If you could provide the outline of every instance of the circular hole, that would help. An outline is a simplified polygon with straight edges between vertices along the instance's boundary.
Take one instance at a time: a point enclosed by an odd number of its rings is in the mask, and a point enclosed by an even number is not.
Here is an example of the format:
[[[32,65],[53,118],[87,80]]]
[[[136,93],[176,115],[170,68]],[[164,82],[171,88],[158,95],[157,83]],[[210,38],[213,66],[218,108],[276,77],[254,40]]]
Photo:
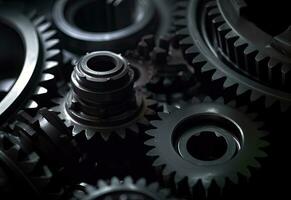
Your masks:
[[[0,100],[2,100],[13,86],[16,81],[21,73],[25,58],[25,50],[23,42],[18,32],[11,27],[4,23],[0,22],[0,64],[1,68],[0,79]]]
[[[187,145],[187,151],[195,158],[204,161],[211,161],[216,160],[220,158],[226,153],[227,149],[227,145],[226,141],[222,136],[218,137],[214,132],[203,132],[199,134],[201,135],[194,135],[188,140]]]
[[[265,32],[273,36],[275,36],[281,33],[287,29],[291,24],[291,20],[289,1],[284,0],[280,0],[275,3],[272,1],[245,0],[247,7],[243,10],[242,14],[245,18],[254,23],[254,24]],[[277,14],[272,14],[272,13],[276,13]]]
[[[86,0],[81,2],[75,1],[73,6],[67,6],[68,9],[66,13],[68,21],[69,21],[76,26],[81,29],[85,31],[92,32],[109,32],[118,30],[126,27],[134,23],[137,19],[137,9],[138,1],[134,0],[122,0],[124,1],[114,0],[110,1],[106,0]]]
[[[104,72],[113,70],[116,66],[116,60],[113,58],[109,56],[95,56],[91,58],[87,61],[87,64],[88,68],[94,71],[99,72]]]

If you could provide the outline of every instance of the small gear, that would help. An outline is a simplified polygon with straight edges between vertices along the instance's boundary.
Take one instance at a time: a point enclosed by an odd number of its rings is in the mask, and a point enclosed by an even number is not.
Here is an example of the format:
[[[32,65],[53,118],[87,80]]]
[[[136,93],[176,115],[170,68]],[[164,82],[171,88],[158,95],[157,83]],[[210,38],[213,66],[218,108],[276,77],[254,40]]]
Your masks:
[[[161,189],[158,183],[154,183],[147,185],[146,180],[144,179],[140,179],[135,182],[131,177],[127,177],[122,180],[118,180],[120,179],[113,177],[109,183],[103,180],[99,181],[97,187],[92,186],[85,184],[81,184],[79,189],[75,191],[72,200],[79,200],[83,199],[92,200],[96,199],[117,200],[121,199],[134,200],[164,200],[169,199],[169,191],[166,189]]]
[[[195,75],[194,68],[188,64],[186,60],[184,59],[182,51],[177,44],[175,36],[169,35],[165,35],[158,40],[158,45],[155,45],[155,37],[152,35],[147,35],[142,38],[138,45],[137,50],[127,52],[125,57],[128,58],[130,64],[135,68],[140,69],[147,71],[146,76],[140,76],[139,86],[145,86],[147,90],[152,94],[156,100],[163,102],[173,102],[193,97],[199,87]]]
[[[145,144],[154,148],[146,154],[154,159],[153,165],[162,171],[163,177],[169,177],[165,180],[172,180],[178,191],[184,191],[188,188],[189,195],[204,195],[208,195],[210,190],[215,184],[221,192],[224,189],[227,179],[234,183],[239,183],[239,173],[248,178],[252,175],[249,167],[258,168],[262,167],[257,158],[263,158],[267,156],[263,149],[270,144],[264,138],[268,134],[261,130],[262,126],[261,122],[255,120],[257,116],[246,112],[247,107],[236,107],[234,101],[224,105],[224,100],[219,98],[217,101],[213,101],[207,96],[202,102],[195,98],[192,103],[185,103],[182,108],[172,107],[169,113],[159,113],[161,120],[153,121],[152,124],[156,129],[148,130],[147,135],[154,137],[145,142]],[[196,190],[202,184],[202,190]]]
[[[54,91],[56,70],[58,66],[61,56],[58,46],[59,40],[55,38],[56,32],[51,29],[51,24],[42,16],[38,16],[34,13],[27,16],[4,6],[0,8],[0,39],[1,45],[0,49],[1,53],[0,64],[4,70],[1,76],[0,85],[0,123],[5,124],[11,117],[15,116],[20,109],[26,108],[27,111],[36,111],[40,105],[46,106],[43,99],[47,99],[50,94]],[[11,46],[11,50],[6,48]]]
[[[259,81],[257,81],[247,76],[231,66],[218,56],[212,48],[210,44],[209,37],[206,32],[207,23],[202,23],[206,21],[207,15],[201,14],[212,8],[207,3],[207,1],[195,0],[189,1],[179,1],[176,6],[176,10],[174,14],[175,18],[175,23],[180,42],[179,43],[184,50],[184,55],[188,61],[192,63],[200,77],[200,81],[207,85],[215,85],[216,88],[220,88],[228,93],[230,92],[234,95],[241,97],[247,97],[248,101],[255,102],[263,99],[264,103],[264,107],[269,108],[275,104],[279,103],[281,111],[286,111],[290,108],[291,102],[291,94],[287,92],[275,89]],[[198,8],[202,8],[201,12]]]
[[[212,36],[211,40],[213,45],[218,49],[220,54],[232,63],[236,67],[245,71],[250,75],[257,78],[265,83],[275,87],[277,89],[290,91],[290,86],[291,81],[289,75],[291,68],[291,61],[290,57],[291,51],[290,35],[291,31],[290,27],[291,21],[286,20],[284,15],[278,14],[288,12],[286,2],[276,3],[266,2],[262,8],[261,2],[256,2],[248,0],[240,0],[230,2],[226,0],[210,0],[205,6],[207,10],[207,22],[209,25],[208,33]],[[272,32],[268,27],[258,27],[263,23],[256,24],[255,22],[260,20],[267,21],[274,26],[279,26],[281,27],[272,28]],[[254,18],[253,10],[261,8],[262,12],[256,13]],[[279,11],[277,15],[271,17],[269,13],[275,11]],[[275,30],[280,32],[271,33]],[[267,19],[269,15],[272,19]]]
[[[58,105],[51,110],[58,112],[61,119],[65,120],[65,124],[69,127],[73,127],[72,131],[74,136],[82,132],[84,133],[87,139],[91,139],[98,132],[104,140],[108,140],[112,132],[124,138],[128,130],[137,133],[139,132],[139,125],[149,125],[148,118],[152,116],[156,113],[153,109],[156,104],[156,102],[145,97],[142,93],[136,92],[133,86],[134,82],[134,77],[133,70],[129,67],[127,62],[122,56],[109,52],[94,52],[86,55],[78,61],[71,77],[71,89],[62,93],[63,98],[54,100]]]
[[[8,182],[12,187],[8,194],[24,197],[21,195],[29,195],[30,198],[36,198],[38,199],[42,197],[46,199],[57,199],[61,194],[61,190],[52,189],[51,183],[53,176],[51,172],[47,166],[41,164],[39,156],[35,153],[27,153],[21,149],[19,138],[2,132],[0,132],[0,169],[1,173],[0,180],[0,190],[7,185],[4,185]],[[21,191],[21,194],[17,193]]]
[[[70,176],[77,173],[81,162],[83,157],[80,152],[77,145],[76,141],[72,138],[71,134],[68,130],[64,123],[59,119],[57,114],[47,110],[46,108],[41,108],[36,117],[32,117],[28,114],[22,111],[18,116],[18,118],[15,124],[14,133],[18,135],[20,139],[22,146],[29,151],[36,151],[49,166],[57,172],[63,172]]]

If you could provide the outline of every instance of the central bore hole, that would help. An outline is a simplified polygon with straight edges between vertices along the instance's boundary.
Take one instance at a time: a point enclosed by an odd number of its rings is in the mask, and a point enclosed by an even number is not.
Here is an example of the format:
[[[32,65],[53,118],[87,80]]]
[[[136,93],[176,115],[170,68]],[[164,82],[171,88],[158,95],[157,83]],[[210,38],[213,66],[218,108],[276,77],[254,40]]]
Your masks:
[[[4,23],[3,24],[0,20],[0,64],[1,68],[0,79],[0,100],[2,100],[13,86],[21,72],[24,63],[25,57],[25,50],[23,42],[20,35],[12,28]]]
[[[274,2],[275,1],[255,0],[245,0],[246,4],[247,2],[247,7],[243,10],[242,14],[245,18],[254,23],[258,27],[265,32],[273,36],[275,36],[283,32],[291,25],[291,21],[290,2],[285,0],[281,0]]]
[[[80,4],[78,0],[74,3],[77,4],[71,8],[69,5],[67,9],[71,9],[71,15],[69,10],[67,11],[68,18],[71,18],[72,23],[81,29],[85,31],[92,32],[109,32],[118,30],[126,27],[134,23],[137,18],[138,11],[137,10],[138,0],[83,0]]]
[[[87,62],[87,64],[88,68],[94,71],[99,72],[104,72],[113,70],[116,66],[116,60],[112,57],[103,55],[101,56],[97,56],[90,58]]]
[[[211,161],[216,160],[220,158],[226,153],[227,149],[227,145],[226,141],[223,137],[219,137],[213,132],[201,132],[200,135],[194,135],[188,140],[187,145],[187,151],[195,158],[204,161]]]

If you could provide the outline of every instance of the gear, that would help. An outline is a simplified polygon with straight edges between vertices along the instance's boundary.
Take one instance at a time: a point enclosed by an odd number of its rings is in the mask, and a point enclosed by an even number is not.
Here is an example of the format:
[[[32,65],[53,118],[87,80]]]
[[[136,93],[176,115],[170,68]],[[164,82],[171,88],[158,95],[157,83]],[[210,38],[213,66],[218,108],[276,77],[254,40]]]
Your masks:
[[[180,44],[184,50],[186,59],[190,61],[197,70],[197,73],[201,74],[201,81],[208,84],[210,78],[210,83],[220,83],[214,85],[220,85],[222,82],[223,89],[226,91],[234,90],[237,96],[248,96],[250,101],[254,102],[260,99],[264,99],[265,108],[269,108],[277,102],[280,102],[281,111],[285,111],[290,108],[291,98],[291,94],[283,91],[277,90],[262,83],[252,79],[230,66],[216,55],[209,46],[209,37],[205,34],[206,24],[201,22],[206,21],[203,19],[207,16],[201,15],[202,11],[206,12],[209,7],[207,2],[199,0],[191,0],[190,2],[186,1],[180,1],[177,5],[175,15],[175,23],[178,30],[177,34],[179,35],[180,40]],[[198,7],[203,9],[200,13]]]
[[[65,124],[69,127],[73,126],[73,136],[84,132],[87,139],[91,139],[96,133],[100,133],[103,139],[108,140],[112,132],[114,132],[121,137],[124,138],[128,130],[139,133],[139,125],[148,125],[148,117],[154,115],[155,111],[151,109],[155,106],[155,102],[146,98],[134,90],[133,85],[134,76],[133,71],[129,67],[127,61],[119,55],[109,52],[94,52],[86,55],[79,60],[71,76],[71,90],[62,93],[63,98],[54,101],[59,105],[51,109],[59,114],[61,119],[65,120]]]
[[[135,48],[134,46],[142,35],[149,33],[155,33],[160,34],[166,31],[170,25],[169,19],[170,7],[169,2],[164,0],[135,0],[137,1],[129,0],[125,1],[115,0],[101,1],[93,0],[79,1],[75,0],[71,1],[67,0],[59,0],[54,3],[52,13],[53,19],[56,26],[59,30],[63,37],[63,44],[65,49],[71,51],[75,54],[79,55],[98,50],[107,50],[117,52],[123,52],[127,49]]]
[[[169,191],[165,189],[160,189],[158,183],[153,183],[148,186],[145,179],[140,179],[137,181],[135,183],[131,177],[127,177],[122,181],[117,178],[112,178],[109,184],[105,181],[99,181],[97,188],[86,184],[80,184],[80,189],[75,191],[72,200],[77,200],[86,199],[90,200],[99,199],[113,200],[122,199],[134,200],[138,199],[145,200],[163,200],[168,199],[169,195]]]
[[[32,197],[38,199],[42,197],[46,199],[57,199],[61,194],[60,190],[56,193],[52,188],[51,184],[52,178],[52,174],[48,167],[41,164],[39,156],[35,153],[27,153],[21,149],[20,142],[18,138],[7,134],[0,131],[0,169],[1,173],[0,180],[0,192],[7,182],[13,187],[9,189],[12,196],[16,190],[18,195],[20,190],[24,195],[29,195],[30,199]],[[4,175],[4,180],[2,174]]]
[[[245,107],[235,107],[233,102],[225,105],[223,98],[213,102],[210,98],[206,97],[203,102],[197,99],[193,99],[193,104],[188,103],[183,105],[181,109],[174,107],[170,109],[170,113],[159,113],[161,120],[153,121],[152,124],[157,129],[148,130],[147,135],[154,137],[144,143],[154,148],[146,154],[155,159],[153,165],[159,169],[162,169],[162,175],[165,177],[171,176],[166,180],[173,180],[179,191],[189,188],[190,192],[193,196],[198,195],[208,195],[210,189],[216,184],[219,189],[223,189],[227,179],[237,184],[240,180],[238,174],[241,174],[250,179],[251,173],[248,167],[258,168],[261,166],[257,158],[262,158],[268,155],[262,150],[270,144],[262,138],[268,135],[261,130],[262,124],[254,119],[258,116],[247,113]],[[203,190],[194,194],[194,192],[201,183]]]
[[[80,163],[83,157],[80,152],[77,145],[76,141],[72,137],[66,126],[64,124],[58,117],[56,113],[51,112],[44,108],[41,108],[38,114],[35,118],[24,112],[19,114],[18,119],[15,126],[15,132],[19,137],[22,145],[29,151],[35,151],[42,156],[42,159],[53,169],[58,172],[63,172],[70,176],[77,173],[80,167]]]
[[[211,39],[212,44],[225,59],[230,61],[234,66],[247,72],[247,74],[257,78],[265,83],[270,85],[278,89],[290,92],[290,79],[289,75],[291,68],[291,61],[290,57],[291,51],[290,35],[291,31],[289,27],[291,23],[286,21],[284,14],[282,17],[279,13],[288,13],[286,2],[276,3],[275,6],[272,2],[265,3],[259,15],[255,13],[255,19],[252,10],[256,10],[262,6],[261,2],[256,2],[248,0],[239,0],[230,2],[226,0],[210,0],[205,6],[207,13],[207,22],[209,25],[208,31]],[[273,33],[266,27],[259,28],[262,24],[260,20],[267,21],[275,26],[278,24],[277,26],[285,26],[285,28],[281,27],[271,28],[279,32]],[[267,19],[274,10],[279,10],[278,14],[270,17],[274,19]],[[253,21],[260,21],[256,25]]]
[[[0,64],[4,72],[2,73],[0,83],[0,123],[4,124],[21,109],[26,108],[28,112],[36,111],[38,107],[45,102],[40,100],[47,99],[53,90],[56,70],[59,63],[60,51],[57,47],[59,40],[55,38],[56,31],[52,30],[49,21],[48,23],[44,17],[39,17],[35,14],[32,14],[28,17],[20,13],[3,6],[0,9],[0,41],[1,45],[0,50],[1,54],[0,59]]]
[[[147,89],[158,101],[172,103],[180,100],[192,98],[199,88],[199,85],[194,74],[194,69],[187,62],[184,58],[181,50],[176,43],[176,37],[168,35],[160,38],[157,45],[155,45],[155,39],[153,35],[147,35],[142,38],[138,45],[137,50],[133,52],[131,51],[127,52],[126,56],[133,67],[138,69],[142,68],[148,72],[142,76],[141,75],[137,83],[141,86],[146,86]]]

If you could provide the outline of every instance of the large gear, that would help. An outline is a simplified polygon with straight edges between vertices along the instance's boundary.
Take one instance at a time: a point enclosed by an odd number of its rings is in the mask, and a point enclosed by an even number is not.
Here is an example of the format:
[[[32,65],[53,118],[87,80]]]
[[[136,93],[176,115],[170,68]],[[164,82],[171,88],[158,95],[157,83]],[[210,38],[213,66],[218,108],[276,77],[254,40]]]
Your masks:
[[[288,12],[284,1],[275,5],[270,2],[265,2],[261,13],[253,16],[252,10],[260,8],[262,2],[257,2],[246,0],[232,1],[230,2],[226,0],[210,0],[205,6],[207,10],[207,22],[210,26],[206,29],[209,33],[211,42],[221,55],[234,64],[236,67],[245,71],[250,75],[257,78],[262,81],[281,90],[290,91],[290,78],[289,74],[291,69],[291,61],[290,56],[291,52],[290,45],[290,36],[291,30],[289,27],[291,24],[284,16],[284,14],[272,17],[268,20],[274,27],[276,23],[282,28],[274,29],[279,32],[273,33],[272,34],[268,27],[262,27],[266,30],[264,30],[259,27],[262,24],[256,24],[255,21],[259,21],[264,18],[268,18],[270,12],[280,10],[280,13]]]
[[[59,40],[55,38],[56,32],[51,29],[51,24],[42,16],[37,16],[36,14],[32,14],[28,17],[25,15],[10,9],[3,6],[0,9],[0,34],[1,45],[0,50],[1,52],[0,63],[4,71],[1,76],[0,91],[1,89],[0,116],[0,123],[4,124],[21,109],[26,108],[28,111],[35,110],[46,101],[40,101],[47,98],[55,85],[54,84],[56,69],[59,63],[60,55],[60,51],[57,47]],[[9,50],[1,48],[7,48],[7,46],[11,46]],[[14,58],[12,62],[10,55]],[[11,69],[12,66],[16,69]]]
[[[145,179],[140,179],[135,182],[131,177],[127,177],[122,180],[118,180],[120,179],[113,177],[109,183],[105,181],[101,180],[98,183],[97,187],[92,186],[85,184],[81,184],[79,189],[75,191],[72,200],[85,200],[83,199],[92,200],[96,199],[117,200],[123,199],[132,200],[164,200],[169,199],[169,191],[166,189],[161,189],[158,183],[147,184]]]
[[[94,52],[86,55],[79,60],[71,76],[71,89],[61,94],[63,98],[54,100],[59,105],[51,109],[58,113],[61,119],[65,120],[65,124],[69,127],[73,127],[72,131],[74,136],[82,132],[85,134],[87,139],[91,139],[97,132],[101,135],[103,139],[108,140],[110,136],[113,132],[123,138],[125,137],[128,130],[137,133],[139,132],[139,125],[148,125],[148,117],[154,115],[155,111],[151,109],[155,104],[155,101],[148,99],[138,92],[136,92],[133,86],[134,82],[134,76],[133,72],[129,67],[127,61],[119,55],[109,52]]]
[[[233,68],[219,58],[219,56],[209,48],[209,40],[205,36],[207,37],[206,30],[206,16],[201,12],[211,8],[206,1],[196,0],[189,1],[181,1],[177,3],[175,15],[176,21],[175,23],[178,30],[177,34],[180,36],[180,44],[185,50],[185,56],[194,66],[201,75],[201,80],[208,80],[205,82],[209,82],[209,77],[211,83],[222,83],[222,87],[226,92],[229,89],[234,90],[237,96],[247,95],[250,101],[254,102],[260,99],[264,98],[264,106],[268,108],[278,102],[280,103],[280,108],[283,112],[290,108],[291,98],[291,93],[286,92],[275,89],[258,81],[254,80]],[[200,12],[198,8],[202,8]]]
[[[35,153],[28,153],[21,148],[19,139],[17,137],[1,132],[0,133],[0,169],[1,173],[0,180],[0,193],[5,186],[6,187],[7,182],[12,187],[6,190],[10,197],[3,196],[3,198],[11,199],[14,194],[19,197],[23,197],[23,195],[28,195],[27,197],[38,199],[40,198],[49,199],[57,199],[61,194],[61,190],[52,190],[51,181],[53,176],[49,168],[41,163],[39,156]],[[2,198],[2,192],[0,197]]]
[[[193,97],[199,88],[199,84],[197,81],[193,67],[189,65],[185,59],[184,59],[182,51],[177,44],[176,39],[174,35],[167,35],[160,37],[156,46],[155,43],[155,37],[152,35],[148,35],[143,37],[135,51],[128,51],[125,56],[128,60],[131,66],[140,74],[146,69],[146,73],[143,75],[139,75],[137,79],[137,84],[139,87],[143,87],[157,100],[161,102],[173,103],[181,100],[185,100]]]
[[[17,134],[20,140],[23,147],[29,151],[33,151],[37,152],[48,165],[58,173],[62,172],[67,178],[73,174],[79,173],[80,164],[83,157],[80,152],[77,145],[76,141],[72,138],[71,134],[67,128],[62,121],[58,118],[57,114],[43,108],[39,110],[39,111],[36,117],[32,117],[28,114],[24,112],[20,113],[17,118],[18,118],[15,125],[15,130],[14,134]]]
[[[207,97],[202,102],[194,98],[193,103],[187,103],[180,108],[174,107],[170,109],[170,113],[159,113],[161,120],[153,121],[152,124],[156,129],[148,130],[147,135],[154,137],[144,143],[154,148],[146,154],[155,160],[153,165],[159,169],[164,177],[169,177],[165,180],[172,180],[178,189],[178,191],[187,191],[194,196],[207,195],[211,187],[216,184],[220,190],[224,189],[227,178],[234,183],[239,183],[239,179],[238,173],[250,179],[251,173],[249,167],[258,168],[261,166],[258,158],[263,158],[267,156],[263,149],[270,144],[264,138],[268,134],[261,130],[263,124],[255,120],[257,116],[246,112],[247,107],[235,107],[235,103],[224,104],[224,100],[220,99],[213,101]],[[201,183],[203,190],[195,193],[192,192]]]

